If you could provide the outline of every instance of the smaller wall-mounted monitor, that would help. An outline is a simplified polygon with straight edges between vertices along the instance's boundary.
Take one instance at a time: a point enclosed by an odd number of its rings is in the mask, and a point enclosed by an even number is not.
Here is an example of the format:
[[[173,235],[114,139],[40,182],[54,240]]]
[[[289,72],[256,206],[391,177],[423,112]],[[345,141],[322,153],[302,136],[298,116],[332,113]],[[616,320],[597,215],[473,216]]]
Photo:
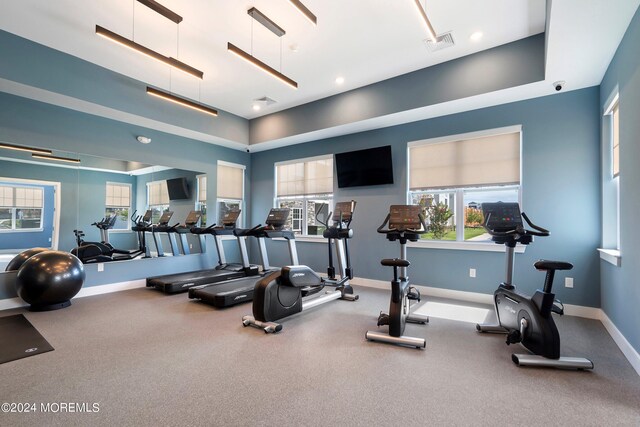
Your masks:
[[[393,184],[393,168],[392,161],[391,146],[384,146],[375,148],[335,154],[336,166],[338,182],[338,187],[341,188],[389,184]]]
[[[179,200],[190,199],[190,195],[188,183],[186,178],[182,177],[182,178],[167,179],[167,188],[170,201],[171,200]]]

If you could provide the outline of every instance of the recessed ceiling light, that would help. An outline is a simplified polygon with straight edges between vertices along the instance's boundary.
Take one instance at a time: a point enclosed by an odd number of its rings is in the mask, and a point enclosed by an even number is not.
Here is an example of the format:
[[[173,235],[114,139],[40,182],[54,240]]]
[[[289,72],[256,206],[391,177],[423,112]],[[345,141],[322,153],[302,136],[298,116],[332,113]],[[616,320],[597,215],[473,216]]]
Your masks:
[[[344,77],[340,76],[336,78],[335,81],[336,84],[341,85],[343,84],[345,80]]]
[[[478,31],[471,34],[470,39],[471,41],[476,42],[480,40],[483,36],[483,33],[479,31]]]
[[[254,111],[259,111],[261,109],[260,105],[256,104],[254,104],[252,108],[253,108]]]

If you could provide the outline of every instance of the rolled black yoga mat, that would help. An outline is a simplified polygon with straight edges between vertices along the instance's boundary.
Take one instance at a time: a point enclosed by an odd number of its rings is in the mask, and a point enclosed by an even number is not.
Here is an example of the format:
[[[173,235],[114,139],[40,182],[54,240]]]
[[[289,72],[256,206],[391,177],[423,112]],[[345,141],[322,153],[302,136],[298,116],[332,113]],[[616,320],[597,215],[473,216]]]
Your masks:
[[[0,364],[27,357],[54,350],[54,349],[38,331],[22,314],[0,317]]]

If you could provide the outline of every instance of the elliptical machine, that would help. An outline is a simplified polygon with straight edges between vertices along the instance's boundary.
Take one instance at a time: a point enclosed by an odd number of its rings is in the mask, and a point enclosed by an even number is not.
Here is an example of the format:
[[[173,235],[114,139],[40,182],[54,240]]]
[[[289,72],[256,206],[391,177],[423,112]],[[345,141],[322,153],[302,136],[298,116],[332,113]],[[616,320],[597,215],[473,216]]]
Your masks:
[[[329,265],[327,271],[328,277],[320,277],[310,268],[304,265],[286,266],[279,270],[266,276],[255,285],[253,297],[253,316],[249,315],[242,317],[243,326],[252,326],[263,329],[265,333],[273,333],[281,331],[283,326],[276,321],[300,312],[337,299],[352,301],[358,300],[359,296],[354,294],[349,280],[353,279],[353,271],[350,264],[347,240],[353,237],[353,231],[350,226],[356,201],[336,203],[333,215],[329,214],[332,219],[333,224],[327,227],[323,233],[323,237],[328,239]],[[333,262],[332,239],[335,243],[340,279],[337,279]],[[336,289],[315,297],[309,297],[322,290],[326,285]]]
[[[391,292],[389,313],[380,313],[377,323],[378,326],[389,325],[388,334],[377,331],[368,331],[365,335],[367,340],[383,342],[399,345],[415,347],[421,349],[426,348],[426,340],[422,338],[403,336],[406,323],[427,324],[429,317],[410,313],[412,300],[420,302],[420,294],[418,289],[410,285],[407,269],[411,263],[407,260],[406,241],[418,241],[421,234],[425,234],[427,230],[421,207],[416,205],[391,205],[390,211],[381,226],[376,231],[385,235],[390,242],[399,241],[401,248],[400,258],[386,259],[381,260],[381,265],[393,267],[394,278],[391,282]],[[388,229],[384,228],[388,223]]]
[[[561,261],[539,260],[533,266],[540,271],[546,271],[546,275],[543,290],[538,289],[532,297],[517,291],[512,283],[514,264],[514,250],[517,243],[528,245],[533,241],[533,236],[549,237],[549,231],[532,223],[523,211],[521,214],[518,203],[482,203],[482,209],[485,220],[483,225],[495,243],[506,245],[506,279],[494,293],[495,310],[498,321],[498,325],[475,325],[478,332],[507,333],[506,345],[520,343],[533,354],[512,354],[512,361],[519,366],[537,366],[584,370],[593,368],[593,363],[586,358],[560,357],[560,337],[551,313],[564,314],[564,308],[552,292],[553,281],[556,270],[569,270],[573,268],[572,264]],[[523,218],[533,230],[524,229]]]

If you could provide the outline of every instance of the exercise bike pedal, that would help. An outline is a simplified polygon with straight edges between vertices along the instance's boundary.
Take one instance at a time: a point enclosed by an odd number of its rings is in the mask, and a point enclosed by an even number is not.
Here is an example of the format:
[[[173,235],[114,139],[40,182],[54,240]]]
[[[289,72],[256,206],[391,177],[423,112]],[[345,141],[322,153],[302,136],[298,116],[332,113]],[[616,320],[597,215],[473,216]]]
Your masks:
[[[561,301],[557,300],[555,300],[552,305],[551,310],[552,312],[557,314],[559,315],[563,315],[564,313],[564,306]]]
[[[381,312],[378,318],[377,322],[377,326],[389,325],[389,315],[385,313]]]
[[[421,298],[421,297],[420,293],[418,289],[412,286],[410,286],[408,291],[407,294],[407,298],[410,300],[415,300],[419,302],[420,302]]]
[[[521,335],[520,331],[516,330],[513,330],[508,332],[506,339],[506,344],[508,345],[517,343],[521,342]]]

